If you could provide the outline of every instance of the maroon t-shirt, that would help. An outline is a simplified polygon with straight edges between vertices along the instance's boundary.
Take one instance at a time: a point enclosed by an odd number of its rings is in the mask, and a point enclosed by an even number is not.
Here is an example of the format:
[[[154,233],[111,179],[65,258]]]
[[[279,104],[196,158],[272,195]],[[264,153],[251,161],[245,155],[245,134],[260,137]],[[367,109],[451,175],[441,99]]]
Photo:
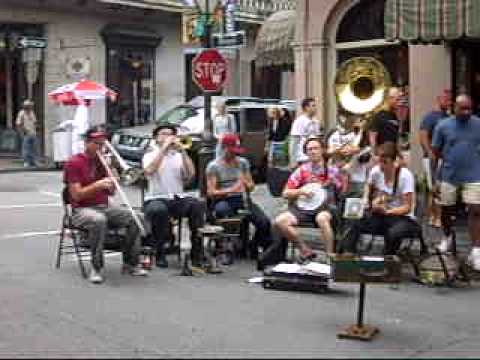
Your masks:
[[[67,184],[80,183],[82,187],[87,186],[97,181],[106,177],[106,173],[101,164],[95,159],[89,158],[84,152],[71,157],[64,167],[64,182]],[[110,193],[108,190],[103,190],[97,192],[89,198],[77,202],[70,198],[70,202],[74,208],[83,207],[87,207],[99,205],[104,205],[108,204],[108,197]]]

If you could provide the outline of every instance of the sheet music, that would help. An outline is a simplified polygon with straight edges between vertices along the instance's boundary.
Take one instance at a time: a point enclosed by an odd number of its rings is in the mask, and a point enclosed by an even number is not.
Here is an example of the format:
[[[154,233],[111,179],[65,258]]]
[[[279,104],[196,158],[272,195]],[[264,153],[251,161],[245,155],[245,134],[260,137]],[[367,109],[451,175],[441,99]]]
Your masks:
[[[293,273],[302,274],[313,273],[331,275],[331,267],[330,265],[314,262],[309,262],[308,264],[304,265],[297,264],[281,263],[272,268],[272,271],[277,272],[293,274]]]
[[[309,262],[309,263],[303,266],[303,268],[311,272],[322,274],[330,275],[331,273],[331,266],[327,264],[320,263],[314,262]]]

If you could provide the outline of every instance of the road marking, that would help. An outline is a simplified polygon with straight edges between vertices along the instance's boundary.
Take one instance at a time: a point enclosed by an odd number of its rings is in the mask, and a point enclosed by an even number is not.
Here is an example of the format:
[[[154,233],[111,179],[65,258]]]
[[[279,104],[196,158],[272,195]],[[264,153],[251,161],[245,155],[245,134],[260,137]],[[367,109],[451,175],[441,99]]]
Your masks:
[[[20,238],[24,238],[37,236],[52,235],[56,235],[60,234],[60,230],[51,230],[53,231],[35,232],[28,232],[11,234],[3,235],[0,238],[3,239]]]
[[[28,208],[47,207],[59,207],[62,205],[59,203],[41,203],[37,204],[32,204],[12,205],[0,205],[0,210],[5,209],[17,209]]]
[[[40,191],[41,194],[54,197],[59,198],[62,196],[58,193],[47,191]]]
[[[118,257],[121,255],[121,252],[104,252],[103,256],[105,257],[103,258]],[[78,261],[77,256],[74,254],[66,254],[68,255],[64,255],[67,262],[74,262]],[[83,253],[82,258],[84,261],[90,261],[91,259],[91,255],[85,254],[84,255]]]

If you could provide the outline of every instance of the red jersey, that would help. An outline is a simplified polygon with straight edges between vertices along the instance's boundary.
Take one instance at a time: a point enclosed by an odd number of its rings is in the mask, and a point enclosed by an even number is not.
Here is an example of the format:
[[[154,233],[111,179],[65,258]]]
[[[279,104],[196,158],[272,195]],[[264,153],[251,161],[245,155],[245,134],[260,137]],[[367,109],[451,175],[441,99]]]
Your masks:
[[[311,162],[309,162],[301,165],[291,174],[287,182],[286,187],[288,189],[298,189],[305,185],[309,183],[317,182],[323,185],[327,182],[333,183],[337,191],[341,190],[343,181],[342,176],[338,168],[334,167],[313,167]]]
[[[82,187],[88,186],[98,180],[105,178],[106,174],[105,170],[97,160],[89,157],[84,153],[80,153],[71,157],[64,167],[64,181],[67,185],[75,183],[80,183]],[[97,192],[89,198],[77,202],[70,198],[71,203],[73,208],[83,207],[87,207],[99,205],[108,205],[108,197],[111,193],[107,190],[103,190]]]

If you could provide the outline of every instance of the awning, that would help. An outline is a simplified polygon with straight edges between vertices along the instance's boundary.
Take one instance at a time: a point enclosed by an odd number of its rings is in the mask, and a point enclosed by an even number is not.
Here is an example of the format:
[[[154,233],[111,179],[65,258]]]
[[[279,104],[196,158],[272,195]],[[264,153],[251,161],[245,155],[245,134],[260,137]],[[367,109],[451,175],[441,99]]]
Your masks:
[[[445,40],[445,41],[463,38],[480,38],[480,0],[386,0],[384,19],[385,33],[386,40],[400,40],[412,42],[421,42],[430,43]]]
[[[256,66],[264,67],[269,66],[290,65],[294,63],[294,59],[293,50],[290,44],[294,41],[295,33],[295,26],[296,14],[295,10],[283,10],[273,14],[265,20],[257,36],[255,47],[256,61]]]

